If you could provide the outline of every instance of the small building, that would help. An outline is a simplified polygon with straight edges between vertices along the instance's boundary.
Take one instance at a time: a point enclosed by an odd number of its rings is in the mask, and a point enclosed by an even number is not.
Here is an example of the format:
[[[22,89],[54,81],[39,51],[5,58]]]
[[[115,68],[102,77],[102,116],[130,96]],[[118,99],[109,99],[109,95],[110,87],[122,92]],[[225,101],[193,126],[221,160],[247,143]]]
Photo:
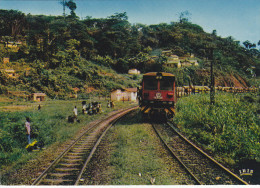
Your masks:
[[[44,93],[32,93],[31,96],[31,100],[36,101],[44,101],[46,96],[46,94]]]
[[[137,75],[141,74],[140,73],[140,71],[136,69],[130,69],[128,72],[128,74]]]
[[[181,66],[183,67],[187,66],[185,67],[190,66],[192,65],[190,61],[186,60],[181,62]]]
[[[114,101],[136,101],[137,99],[137,88],[127,88],[125,89],[117,89],[112,91],[111,94],[111,100]]]
[[[172,51],[170,50],[164,50],[164,52],[163,50],[161,54],[164,56],[168,56],[172,55]]]
[[[116,89],[112,91],[111,94],[111,101],[120,101],[122,97],[123,93],[122,95],[122,90],[120,89]]]
[[[192,65],[194,66],[198,66],[199,65],[197,60],[195,59],[193,60],[189,60]]]
[[[18,74],[16,74],[15,70],[11,69],[4,69],[4,72],[11,78],[17,78],[18,76]]]
[[[178,56],[176,55],[173,55],[169,56],[166,63],[165,62],[165,66],[169,67],[173,67],[171,68],[175,67],[180,68],[181,66],[180,60]]]

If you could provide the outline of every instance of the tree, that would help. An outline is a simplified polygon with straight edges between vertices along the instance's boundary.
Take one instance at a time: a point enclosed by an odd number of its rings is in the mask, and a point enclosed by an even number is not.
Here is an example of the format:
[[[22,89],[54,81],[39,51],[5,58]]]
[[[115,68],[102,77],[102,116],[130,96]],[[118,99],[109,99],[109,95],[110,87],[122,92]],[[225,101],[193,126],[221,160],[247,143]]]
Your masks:
[[[128,19],[127,13],[125,12],[121,13],[115,13],[114,15],[107,17],[110,19],[119,20],[123,20],[127,21]]]
[[[212,35],[217,36],[217,32],[218,31],[214,30],[212,31]]]
[[[65,6],[69,8],[71,10],[70,14],[71,12],[71,17],[75,18],[76,16],[75,11],[77,7],[75,2],[72,1],[74,0],[70,0],[65,2]]]
[[[63,14],[64,20],[66,16],[65,11],[65,9],[66,7],[70,9],[72,11],[70,12],[71,14],[70,16],[74,18],[76,17],[75,11],[77,7],[75,2],[72,0],[66,1],[68,0],[61,0],[60,3],[63,7]]]
[[[188,22],[190,18],[191,14],[190,12],[186,10],[186,11],[179,13],[179,22],[181,23]]]
[[[26,27],[26,23],[25,14],[19,11],[13,10],[0,10],[0,35],[3,36],[10,36],[14,37],[15,40],[16,38],[16,36],[19,35],[24,34],[25,29]]]
[[[251,42],[247,40],[248,41],[243,42],[244,46],[248,49],[257,47],[256,46],[256,44],[252,43]]]

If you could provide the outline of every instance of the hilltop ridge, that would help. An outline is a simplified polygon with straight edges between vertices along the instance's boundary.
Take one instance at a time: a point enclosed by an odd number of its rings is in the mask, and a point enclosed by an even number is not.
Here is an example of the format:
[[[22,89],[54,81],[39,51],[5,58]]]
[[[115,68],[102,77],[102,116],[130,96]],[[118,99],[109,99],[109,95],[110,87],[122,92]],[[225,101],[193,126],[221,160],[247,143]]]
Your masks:
[[[0,57],[2,61],[0,68],[0,94],[5,94],[10,90],[18,90],[32,92],[44,92],[49,96],[63,98],[73,93],[73,88],[79,88],[83,96],[89,87],[96,93],[103,93],[104,95],[112,89],[127,87],[136,87],[141,76],[133,75],[127,75],[128,70],[134,68],[139,70],[143,73],[151,71],[163,71],[174,73],[177,77],[177,86],[186,85],[190,82],[195,85],[209,85],[210,61],[214,58],[214,72],[216,76],[216,85],[227,86],[247,87],[259,85],[260,53],[255,44],[246,41],[242,44],[231,37],[221,38],[215,30],[211,33],[204,32],[203,28],[184,19],[170,24],[163,23],[155,25],[129,24],[126,12],[115,14],[106,18],[88,18],[80,20],[77,16],[64,16],[26,15],[20,11],[10,10],[0,10],[0,21],[4,23],[0,29],[1,42],[0,46],[1,50]],[[173,67],[165,66],[169,58],[161,51],[170,50],[174,55],[182,57],[188,54],[194,55],[197,66],[189,66]],[[6,73],[7,69],[15,71],[11,77]]]

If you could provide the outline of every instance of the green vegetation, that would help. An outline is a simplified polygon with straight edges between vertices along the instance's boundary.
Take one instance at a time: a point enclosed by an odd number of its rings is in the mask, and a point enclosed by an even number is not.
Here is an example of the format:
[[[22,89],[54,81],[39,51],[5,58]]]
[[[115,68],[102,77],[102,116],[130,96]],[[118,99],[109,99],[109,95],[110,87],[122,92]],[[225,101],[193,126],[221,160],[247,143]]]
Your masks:
[[[108,174],[111,178],[110,185],[148,185],[152,184],[159,185],[164,185],[185,184],[185,177],[178,172],[171,170],[171,166],[176,166],[176,164],[172,164],[172,161],[166,153],[159,140],[156,136],[150,124],[140,123],[142,118],[134,114],[120,121],[110,130],[110,134],[108,134],[109,144],[111,148],[111,152],[109,167],[109,171],[101,173]]]
[[[101,101],[102,106],[103,113],[95,115],[82,115],[81,110],[82,105],[80,100],[63,101],[55,100],[51,100],[40,103],[42,107],[40,111],[37,108],[38,103],[31,103],[26,105],[30,107],[25,109],[21,111],[5,112],[0,112],[0,162],[1,170],[5,166],[7,166],[15,162],[19,159],[18,163],[22,163],[35,155],[30,153],[28,158],[28,153],[25,148],[27,144],[26,134],[25,127],[25,118],[28,117],[31,119],[32,134],[31,136],[39,142],[43,141],[46,147],[54,143],[61,143],[65,141],[73,136],[78,132],[80,128],[87,125],[91,121],[95,119],[101,118],[107,115],[112,109],[106,107],[106,101],[104,100]],[[76,104],[79,114],[80,123],[68,123],[67,118],[68,116],[73,114],[72,110]],[[128,103],[116,102],[114,110],[121,109],[130,104]],[[96,98],[91,100],[87,100],[87,103],[94,100],[100,101]]]
[[[165,71],[180,75],[178,82],[178,86],[187,85],[190,81],[195,85],[208,84],[209,64],[206,59],[210,57],[209,49],[214,48],[215,68],[215,74],[219,77],[225,77],[226,74],[239,75],[245,80],[247,86],[257,85],[255,75],[259,75],[260,65],[260,53],[256,45],[246,41],[242,44],[231,37],[223,38],[217,36],[217,32],[207,33],[198,25],[191,23],[187,17],[188,12],[180,13],[180,21],[153,25],[129,24],[127,13],[116,13],[106,18],[94,18],[88,17],[80,20],[75,13],[76,3],[71,0],[62,2],[62,6],[70,8],[71,14],[67,16],[26,15],[20,11],[12,10],[0,10],[0,21],[3,23],[0,28],[1,45],[0,58],[9,57],[10,63],[0,65],[0,69],[14,69],[19,76],[15,79],[7,77],[4,71],[0,71],[0,93],[6,94],[8,90],[22,90],[30,92],[44,92],[51,97],[65,98],[72,92],[72,88],[80,87],[80,93],[84,93],[86,88],[93,88],[102,92],[121,87],[137,87],[136,82],[132,82],[133,78],[126,78],[116,74],[121,73],[125,74],[131,68],[136,68],[142,72],[155,71]],[[193,68],[174,69],[163,66],[168,58],[162,54],[162,50],[170,50],[179,57],[192,53],[199,62],[199,67]],[[225,83],[230,86],[235,83]],[[223,82],[218,83],[223,86]]]
[[[209,85],[210,64],[207,60],[210,56],[209,49],[214,49],[213,55],[215,60],[214,71],[219,86],[233,86],[237,85],[229,78],[236,78],[246,86],[259,86],[260,62],[260,52],[256,45],[247,40],[241,44],[231,37],[221,38],[215,30],[211,33],[207,33],[198,25],[191,23],[187,17],[188,12],[180,13],[180,20],[169,24],[163,23],[154,25],[130,24],[126,13],[116,13],[106,18],[95,18],[87,17],[80,20],[75,13],[76,5],[73,0],[63,1],[62,5],[70,9],[72,14],[63,16],[27,15],[17,10],[0,10],[0,30],[0,59],[8,57],[11,62],[0,65],[0,94],[6,95],[10,91],[45,92],[49,99],[69,99],[70,95],[75,93],[73,88],[79,88],[78,99],[84,99],[93,96],[107,96],[112,89],[136,87],[140,81],[142,75],[126,75],[127,71],[131,68],[135,68],[144,73],[150,71],[165,71],[176,74],[177,86],[187,85],[191,83],[195,85]],[[257,119],[257,105],[249,99],[256,101],[255,96],[247,97],[243,95],[218,94],[215,106],[209,106],[209,97],[205,95],[199,95],[181,98],[178,103],[175,122],[179,124],[181,129],[218,156],[225,156],[225,161],[231,164],[243,158],[254,158],[259,160],[260,145],[259,140],[259,119]],[[63,101],[51,100],[43,103],[42,111],[36,111],[35,103],[26,102],[21,104],[34,107],[22,111],[6,112],[0,112],[0,165],[8,165],[19,159],[26,160],[35,154],[28,154],[25,149],[26,141],[24,126],[25,117],[30,116],[35,135],[47,145],[63,141],[69,138],[88,122],[101,116],[80,116],[81,123],[67,124],[66,117],[71,114],[74,104],[81,106],[79,101]],[[135,140],[129,137],[132,133],[136,140],[144,138],[150,141],[149,135],[142,129],[133,129],[135,125],[120,128],[116,141],[121,144],[114,155],[118,159],[114,163],[118,166],[117,170],[121,177],[115,178],[115,184],[147,184],[147,178],[140,181],[136,178],[136,182],[125,182],[124,177],[135,177],[140,173],[148,172],[147,177],[154,174],[157,169],[161,169],[161,165],[137,166],[133,158],[129,158],[126,167],[121,169],[122,161],[126,155],[141,148],[134,148]],[[163,66],[168,57],[162,55],[162,50],[170,50],[179,57],[193,53],[200,64],[196,67],[171,68]],[[146,149],[139,159],[144,165],[147,158],[155,162],[153,145]],[[17,75],[15,79],[7,75],[4,69],[14,69]],[[7,105],[16,105],[13,101],[0,102],[1,109]],[[127,137],[127,144],[132,147],[131,151],[125,151]],[[130,163],[137,168],[138,172],[131,167]],[[91,90],[91,95],[86,91]],[[126,134],[120,136],[120,132]]]
[[[181,130],[187,134],[191,138],[201,145],[207,150],[213,153],[226,163],[233,164],[244,159],[253,159],[260,160],[260,126],[259,115],[257,111],[260,108],[259,99],[257,99],[256,94],[240,94],[218,93],[216,96],[216,102],[215,106],[211,106],[210,103],[209,95],[195,95],[179,99],[177,106],[177,113],[173,121],[178,125]]]

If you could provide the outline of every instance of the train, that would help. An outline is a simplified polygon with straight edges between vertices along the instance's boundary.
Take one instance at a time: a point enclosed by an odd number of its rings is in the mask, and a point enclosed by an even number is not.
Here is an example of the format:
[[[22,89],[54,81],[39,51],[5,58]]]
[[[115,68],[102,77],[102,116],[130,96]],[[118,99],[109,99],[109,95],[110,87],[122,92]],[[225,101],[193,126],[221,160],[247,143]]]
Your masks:
[[[170,119],[174,117],[175,111],[175,107],[177,100],[175,81],[176,78],[174,74],[163,72],[150,72],[144,74],[139,88],[138,89],[138,98],[140,110],[143,117],[151,119],[157,118],[160,119]]]

